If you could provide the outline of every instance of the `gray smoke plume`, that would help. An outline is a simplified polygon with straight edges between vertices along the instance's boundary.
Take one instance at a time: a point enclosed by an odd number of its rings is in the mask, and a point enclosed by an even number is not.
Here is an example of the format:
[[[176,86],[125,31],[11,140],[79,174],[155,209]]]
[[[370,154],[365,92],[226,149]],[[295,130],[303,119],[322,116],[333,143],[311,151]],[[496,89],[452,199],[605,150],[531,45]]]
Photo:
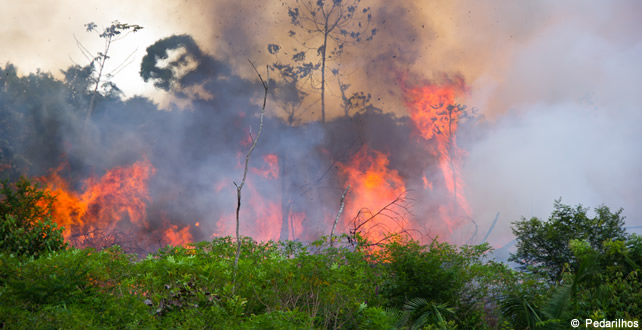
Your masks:
[[[436,161],[419,142],[407,115],[400,77],[408,77],[412,83],[437,80],[443,73],[463,75],[470,91],[456,100],[478,110],[480,118],[461,124],[456,141],[468,154],[462,165],[465,193],[474,214],[447,238],[456,243],[477,242],[484,237],[498,211],[501,215],[488,240],[497,248],[513,240],[508,224],[522,216],[546,217],[551,212],[554,199],[561,197],[564,203],[596,206],[603,203],[615,209],[623,206],[629,227],[641,226],[642,149],[636,144],[642,139],[640,103],[642,42],[639,35],[642,6],[638,1],[593,2],[579,1],[545,1],[524,3],[511,1],[397,2],[364,0],[361,5],[371,7],[378,34],[370,41],[348,49],[336,67],[346,73],[342,82],[350,84],[349,92],[369,92],[373,98],[349,117],[341,117],[341,94],[336,77],[329,80],[327,102],[331,120],[325,127],[315,122],[319,114],[309,110],[296,128],[285,124],[276,94],[268,102],[269,119],[253,162],[260,171],[266,155],[278,155],[281,180],[252,176],[257,195],[275,196],[287,191],[286,201],[275,201],[280,211],[307,212],[302,239],[325,233],[344,187],[333,165],[346,161],[364,145],[389,154],[390,164],[416,193],[418,215],[415,224],[439,227],[430,220],[446,196],[423,191],[421,176],[426,173],[439,186],[440,174]],[[145,55],[154,54],[167,71],[151,71],[144,92],[155,100],[136,97],[123,102],[106,100],[98,105],[90,138],[81,139],[75,102],[59,108],[41,104],[32,119],[34,127],[48,128],[39,139],[25,139],[16,145],[29,159],[31,172],[41,174],[65,160],[69,161],[68,178],[80,188],[82,179],[114,167],[129,165],[145,153],[157,170],[150,184],[152,199],[148,217],[190,226],[196,241],[230,229],[218,221],[234,206],[233,182],[239,176],[238,159],[255,118],[260,87],[246,58],[251,58],[260,69],[276,60],[267,50],[267,44],[279,44],[284,49],[300,47],[287,36],[291,27],[287,13],[287,3],[246,1],[203,1],[186,5],[182,2],[109,2],[107,23],[114,19],[145,26],[134,43],[145,44],[136,55],[136,72]],[[98,21],[107,8],[80,8],[76,2],[60,1],[54,11],[45,4],[8,6],[0,15],[9,23],[0,28],[0,42],[9,46],[0,49],[1,62],[11,61],[28,72],[40,67],[62,79],[58,69],[68,67],[70,54],[55,50],[76,48],[71,34],[88,21]],[[243,230],[246,235],[273,230],[255,226],[258,215],[248,207],[248,220]],[[164,39],[164,48],[173,49],[164,59],[162,49],[149,53],[142,49]],[[318,90],[308,88],[308,105],[319,101]],[[183,111],[174,107],[178,99],[190,101]],[[120,80],[142,82],[137,72]],[[67,18],[70,6],[84,14]],[[198,220],[202,224],[197,231],[192,225]],[[183,39],[169,38],[173,33]]]

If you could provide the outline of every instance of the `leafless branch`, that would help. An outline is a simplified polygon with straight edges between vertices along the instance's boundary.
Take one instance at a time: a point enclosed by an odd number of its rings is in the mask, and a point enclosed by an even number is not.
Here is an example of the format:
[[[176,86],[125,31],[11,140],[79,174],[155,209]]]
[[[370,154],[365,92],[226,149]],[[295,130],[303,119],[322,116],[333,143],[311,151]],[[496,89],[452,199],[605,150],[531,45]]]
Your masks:
[[[233,290],[234,292],[236,281],[236,276],[238,268],[238,263],[240,255],[241,243],[239,232],[241,200],[241,191],[246,181],[250,157],[258,142],[263,128],[264,116],[268,91],[268,84],[262,77],[251,60],[248,59],[258,76],[264,88],[264,96],[263,103],[260,114],[260,119],[259,128],[256,137],[252,139],[252,144],[245,158],[245,165],[242,179],[238,185],[235,181],[234,183],[237,189],[236,227],[236,232],[237,248],[234,261],[233,276]],[[266,65],[267,77],[269,82],[269,69]]]
[[[385,234],[383,239],[377,242],[369,244],[365,247],[377,245],[395,235],[405,234],[412,237],[409,230],[404,228],[407,215],[412,215],[411,208],[413,200],[407,196],[409,191],[404,191],[392,201],[374,213],[365,207],[361,209],[354,218],[352,224],[353,228],[349,230],[348,242],[354,245],[356,233],[362,233],[367,238],[372,230],[378,229]],[[385,223],[376,221],[376,217],[384,217],[393,221],[397,225],[392,227]]]
[[[403,215],[400,214],[393,209],[394,206],[401,208],[404,212],[409,214],[410,210],[408,201],[407,196],[408,191],[404,191],[392,201],[379,210],[374,214],[365,209],[360,210],[353,220],[354,228],[353,230],[356,232],[362,227],[366,224],[371,221],[376,217],[380,215],[386,216],[390,218],[400,217],[403,218]],[[367,219],[359,223],[358,221],[363,210],[370,215]],[[389,215],[388,212],[393,214],[395,217]]]

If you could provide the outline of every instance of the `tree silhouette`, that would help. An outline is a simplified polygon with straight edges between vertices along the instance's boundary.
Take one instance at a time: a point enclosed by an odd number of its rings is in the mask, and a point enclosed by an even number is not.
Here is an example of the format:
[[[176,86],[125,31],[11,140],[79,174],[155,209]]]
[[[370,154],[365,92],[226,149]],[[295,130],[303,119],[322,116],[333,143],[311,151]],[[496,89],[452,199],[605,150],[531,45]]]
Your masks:
[[[371,93],[366,94],[363,92],[355,92],[348,97],[346,91],[350,88],[350,84],[342,83],[338,68],[331,71],[337,77],[337,81],[340,88],[342,103],[345,118],[349,116],[351,110],[362,108],[361,109],[367,108],[371,99]]]
[[[109,59],[109,52],[113,43],[124,38],[127,34],[122,34],[127,31],[136,32],[144,27],[137,25],[131,25],[117,21],[113,21],[111,25],[105,28],[101,31],[97,31],[98,27],[95,23],[91,22],[85,25],[87,32],[96,32],[100,38],[104,39],[104,49],[92,57],[90,51],[86,48],[77,40],[78,47],[87,58],[91,60],[90,66],[95,72],[92,78],[93,88],[89,106],[87,111],[86,122],[88,122],[95,107],[96,97],[103,77],[110,78],[128,64],[128,60],[133,54],[131,54],[116,67],[115,69],[108,73],[104,72],[107,59]],[[118,91],[115,85],[111,82],[102,83],[112,91]]]
[[[281,54],[287,55],[279,44],[268,44],[267,51],[276,57],[276,61],[269,67],[280,78],[274,82],[273,90],[274,100],[284,112],[287,124],[291,127],[300,124],[302,115],[316,105],[316,101],[310,103],[305,101],[310,94],[305,88],[318,89],[321,93],[321,122],[326,123],[326,90],[328,85],[326,74],[331,62],[338,63],[346,47],[356,45],[364,41],[371,40],[378,30],[370,27],[372,17],[370,8],[359,8],[360,0],[342,1],[330,1],[294,0],[294,6],[288,6],[289,21],[295,29],[289,31],[289,36],[299,45],[293,49],[293,55],[289,58],[280,58]],[[290,212],[295,188],[282,182],[282,227],[280,239],[288,239],[289,232]],[[340,84],[344,112],[349,112],[352,108],[368,101],[363,93],[345,97],[348,84]],[[296,165],[288,163],[288,154],[282,152],[279,156],[280,170],[279,176],[283,180]],[[333,75],[339,79],[339,69],[335,66],[332,70]]]
[[[313,88],[321,89],[321,120],[324,124],[326,120],[326,69],[330,61],[337,61],[344,52],[345,48],[372,39],[377,32],[376,28],[369,27],[372,21],[371,9],[368,7],[359,9],[360,0],[345,1],[337,0],[329,1],[295,0],[295,6],[288,8],[288,14],[291,20],[291,24],[299,30],[300,34],[293,30],[289,30],[289,36],[297,41],[302,48],[296,48],[289,62],[283,62],[277,58],[277,62],[273,64],[273,70],[278,70],[283,78],[290,81],[303,82],[307,83]],[[277,55],[282,47],[276,44],[269,44],[267,49],[270,54]],[[315,82],[314,75],[318,70],[320,75],[320,84]]]

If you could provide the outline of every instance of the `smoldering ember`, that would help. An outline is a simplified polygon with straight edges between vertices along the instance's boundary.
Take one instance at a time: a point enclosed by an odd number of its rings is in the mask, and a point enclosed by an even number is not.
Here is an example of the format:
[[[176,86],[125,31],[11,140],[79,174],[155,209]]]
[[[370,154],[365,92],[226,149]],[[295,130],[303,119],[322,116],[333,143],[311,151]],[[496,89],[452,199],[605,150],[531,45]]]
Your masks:
[[[149,1],[74,2],[7,4],[0,15],[0,63],[0,176],[8,186],[26,176],[53,198],[33,205],[51,210],[50,219],[62,228],[62,239],[74,248],[106,249],[115,245],[142,258],[168,246],[193,248],[193,243],[245,236],[259,242],[294,241],[306,246],[324,236],[331,245],[354,248],[356,240],[367,240],[372,252],[396,240],[427,245],[443,242],[457,246],[487,244],[495,250],[487,257],[526,265],[520,233],[527,233],[519,219],[556,217],[566,204],[596,206],[596,211],[575,208],[588,218],[601,216],[600,205],[612,206],[625,235],[642,233],[642,152],[641,69],[640,4],[632,0],[608,4],[573,1],[566,3],[459,2],[354,0],[348,1],[199,1],[186,3],[172,0],[161,3]],[[564,270],[550,272],[557,281]],[[241,244],[234,265],[234,282]],[[11,200],[5,191],[2,202]]]

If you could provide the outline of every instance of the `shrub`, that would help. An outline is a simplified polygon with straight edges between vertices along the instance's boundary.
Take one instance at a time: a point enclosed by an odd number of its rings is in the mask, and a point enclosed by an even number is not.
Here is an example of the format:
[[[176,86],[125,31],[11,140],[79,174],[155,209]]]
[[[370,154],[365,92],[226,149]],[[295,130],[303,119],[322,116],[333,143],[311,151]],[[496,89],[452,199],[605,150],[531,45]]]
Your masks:
[[[458,294],[465,284],[464,274],[465,270],[457,260],[459,256],[453,246],[446,243],[440,243],[433,241],[430,246],[423,246],[415,241],[404,243],[396,241],[386,245],[384,251],[386,260],[387,279],[382,288],[382,293],[392,307],[401,309],[407,301],[416,298],[424,298],[444,303],[453,304],[458,300]]]
[[[0,251],[22,255],[31,255],[37,257],[50,252],[66,248],[62,232],[62,228],[58,228],[52,217],[52,205],[54,198],[46,191],[39,188],[37,184],[22,176],[14,185],[10,184],[6,181],[1,182],[0,195]]]
[[[622,209],[612,213],[609,208],[603,205],[595,209],[595,215],[592,219],[588,213],[589,209],[579,205],[575,207],[562,204],[560,200],[555,200],[554,210],[548,220],[544,221],[534,217],[530,219],[523,218],[513,223],[512,231],[516,238],[517,253],[512,253],[508,260],[518,263],[521,270],[530,270],[546,274],[550,277],[551,282],[559,282],[562,278],[562,274],[569,265],[575,272],[579,265],[569,245],[572,239],[585,240],[591,248],[603,254],[607,252],[604,243],[618,240],[626,241],[629,235],[625,231]]]

